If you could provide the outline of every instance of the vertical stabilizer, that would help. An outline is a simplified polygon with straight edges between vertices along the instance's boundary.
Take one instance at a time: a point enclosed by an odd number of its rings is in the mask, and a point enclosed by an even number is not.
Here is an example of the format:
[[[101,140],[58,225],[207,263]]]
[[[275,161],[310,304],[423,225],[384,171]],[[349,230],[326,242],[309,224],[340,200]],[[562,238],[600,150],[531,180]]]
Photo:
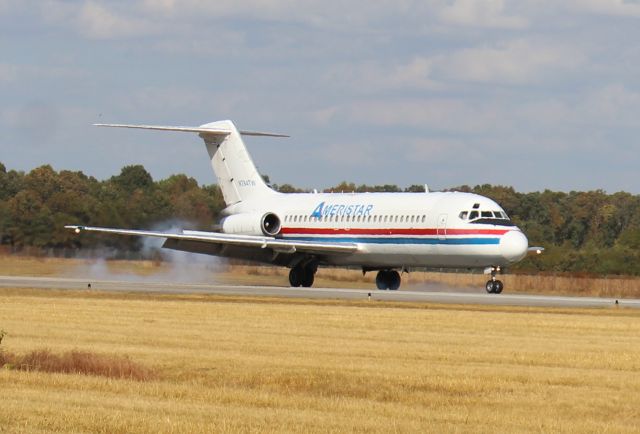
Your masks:
[[[226,204],[231,205],[241,201],[275,193],[265,183],[255,166],[245,146],[240,133],[231,120],[224,120],[203,125],[199,128],[207,130],[222,130],[230,132],[224,135],[201,132],[200,135],[205,142],[210,157],[211,163]]]
[[[213,169],[224,197],[225,203],[229,206],[244,200],[260,197],[276,193],[266,185],[251,159],[243,142],[241,135],[272,137],[289,137],[285,135],[264,132],[238,131],[232,121],[226,120],[206,124],[199,127],[177,126],[116,124],[93,124],[97,126],[139,129],[198,133],[205,141]]]

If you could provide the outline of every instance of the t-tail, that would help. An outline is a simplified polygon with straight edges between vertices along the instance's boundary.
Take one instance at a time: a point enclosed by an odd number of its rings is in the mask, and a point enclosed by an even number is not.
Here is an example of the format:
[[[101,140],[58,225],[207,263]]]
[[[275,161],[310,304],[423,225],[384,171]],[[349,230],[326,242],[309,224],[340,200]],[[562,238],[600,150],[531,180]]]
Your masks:
[[[275,193],[263,180],[251,158],[242,139],[242,135],[249,136],[289,137],[285,135],[269,133],[238,130],[231,120],[223,120],[202,125],[198,127],[166,126],[115,124],[95,124],[96,126],[144,129],[167,131],[192,132],[198,133],[205,143],[209,154],[212,167],[222,192],[225,203],[229,206],[239,202],[254,198],[264,197]]]

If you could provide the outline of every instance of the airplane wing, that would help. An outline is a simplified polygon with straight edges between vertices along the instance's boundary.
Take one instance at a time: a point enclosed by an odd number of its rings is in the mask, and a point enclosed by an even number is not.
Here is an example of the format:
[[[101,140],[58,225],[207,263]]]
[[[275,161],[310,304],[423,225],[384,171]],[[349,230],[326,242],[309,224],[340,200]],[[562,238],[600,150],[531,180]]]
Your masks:
[[[358,250],[358,245],[354,243],[340,243],[287,240],[264,236],[240,235],[212,232],[194,231],[184,230],[180,233],[157,232],[153,231],[108,228],[72,225],[68,225],[64,227],[73,230],[77,233],[84,231],[90,231],[133,236],[146,236],[177,240],[194,241],[223,245],[230,245],[268,249],[283,253],[289,253],[302,252],[323,254],[332,253],[352,253]]]
[[[530,247],[527,249],[527,253],[530,255],[538,255],[542,254],[545,250],[545,248],[543,247]]]

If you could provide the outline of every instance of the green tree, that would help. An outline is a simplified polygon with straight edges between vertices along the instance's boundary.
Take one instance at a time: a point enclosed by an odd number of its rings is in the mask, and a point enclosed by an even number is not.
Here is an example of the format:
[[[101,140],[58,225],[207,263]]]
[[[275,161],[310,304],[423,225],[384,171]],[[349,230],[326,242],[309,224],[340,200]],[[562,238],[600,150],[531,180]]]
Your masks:
[[[143,190],[145,191],[151,189],[154,185],[152,177],[142,165],[130,165],[122,168],[120,174],[111,178],[110,181],[119,188],[126,192],[132,193],[137,190]]]

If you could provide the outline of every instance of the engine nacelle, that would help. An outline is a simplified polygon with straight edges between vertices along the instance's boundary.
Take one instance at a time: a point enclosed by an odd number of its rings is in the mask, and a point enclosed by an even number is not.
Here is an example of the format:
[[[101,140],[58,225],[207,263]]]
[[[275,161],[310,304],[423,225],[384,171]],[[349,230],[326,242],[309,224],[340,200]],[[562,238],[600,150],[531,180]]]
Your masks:
[[[247,213],[231,215],[223,219],[221,223],[223,233],[250,235],[260,235],[275,236],[279,234],[281,230],[281,222],[279,217],[274,213],[269,212],[264,214]]]

